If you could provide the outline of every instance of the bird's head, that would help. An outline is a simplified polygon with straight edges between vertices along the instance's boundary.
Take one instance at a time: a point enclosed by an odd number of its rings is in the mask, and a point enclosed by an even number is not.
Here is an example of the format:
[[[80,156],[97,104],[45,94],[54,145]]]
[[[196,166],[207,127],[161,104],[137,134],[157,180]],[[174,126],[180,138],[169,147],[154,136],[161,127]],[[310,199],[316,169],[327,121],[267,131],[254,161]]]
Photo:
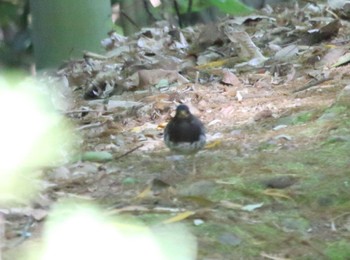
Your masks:
[[[176,108],[176,113],[175,117],[178,118],[188,118],[191,114],[189,110],[188,106],[182,104],[180,105]]]

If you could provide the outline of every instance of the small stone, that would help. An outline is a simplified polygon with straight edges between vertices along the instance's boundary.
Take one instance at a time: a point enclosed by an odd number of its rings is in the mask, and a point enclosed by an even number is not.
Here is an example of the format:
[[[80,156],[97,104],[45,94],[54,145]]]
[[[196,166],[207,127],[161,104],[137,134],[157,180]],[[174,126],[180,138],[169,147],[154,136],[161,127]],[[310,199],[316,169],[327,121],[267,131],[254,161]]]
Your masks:
[[[219,239],[220,243],[227,245],[236,246],[240,244],[241,243],[241,239],[235,235],[231,233],[222,233],[224,234],[220,235],[218,239]]]
[[[282,124],[284,125],[278,125],[274,127],[273,128],[274,132],[275,131],[286,128],[289,126]]]
[[[194,223],[195,226],[198,226],[204,224],[204,221],[201,219],[194,219],[193,223]]]
[[[288,187],[296,183],[297,180],[295,178],[288,176],[278,176],[280,177],[276,177],[266,180],[265,179],[262,183],[266,188],[281,189],[287,188]]]

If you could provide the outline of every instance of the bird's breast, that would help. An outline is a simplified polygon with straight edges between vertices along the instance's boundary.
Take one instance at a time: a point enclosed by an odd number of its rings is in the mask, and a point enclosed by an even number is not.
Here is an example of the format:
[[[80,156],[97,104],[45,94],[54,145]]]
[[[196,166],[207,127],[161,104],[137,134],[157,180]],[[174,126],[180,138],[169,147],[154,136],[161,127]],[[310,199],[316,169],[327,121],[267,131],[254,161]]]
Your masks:
[[[189,122],[181,122],[177,124],[174,124],[174,128],[173,126],[170,133],[169,132],[170,141],[175,142],[188,142],[190,143],[198,141],[200,139],[201,131],[200,127],[196,125]]]

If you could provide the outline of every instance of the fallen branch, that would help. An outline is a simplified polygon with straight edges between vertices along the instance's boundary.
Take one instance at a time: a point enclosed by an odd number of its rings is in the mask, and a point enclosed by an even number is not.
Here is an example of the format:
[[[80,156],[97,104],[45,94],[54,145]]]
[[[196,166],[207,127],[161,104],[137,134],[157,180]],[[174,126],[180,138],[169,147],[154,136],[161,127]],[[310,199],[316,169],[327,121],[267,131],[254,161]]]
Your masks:
[[[113,159],[117,160],[122,158],[133,152],[138,149],[142,147],[143,146],[145,145],[143,144],[140,145],[134,148],[119,156],[117,156]]]
[[[84,125],[77,128],[76,127],[76,131],[79,131],[92,128],[98,127],[103,125],[104,124],[106,123],[104,122],[96,122],[98,123],[93,123],[88,125]]]
[[[293,91],[292,93],[295,93],[303,91],[315,86],[320,84],[329,80],[331,80],[331,78],[323,78],[323,79],[312,81],[305,86],[302,87],[298,89]]]

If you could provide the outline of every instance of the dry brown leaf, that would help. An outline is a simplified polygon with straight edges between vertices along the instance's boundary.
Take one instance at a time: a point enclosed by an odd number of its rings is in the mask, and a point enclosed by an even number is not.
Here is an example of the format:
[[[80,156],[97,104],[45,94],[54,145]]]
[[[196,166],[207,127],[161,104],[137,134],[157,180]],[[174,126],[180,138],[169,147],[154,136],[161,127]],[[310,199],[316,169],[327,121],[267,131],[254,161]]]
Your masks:
[[[263,191],[263,194],[266,195],[279,198],[282,198],[294,201],[295,200],[291,197],[285,194],[280,191],[279,191],[272,189],[267,189]]]
[[[108,215],[112,215],[119,214],[125,212],[148,212],[150,211],[147,207],[138,205],[130,205],[120,208],[111,210],[106,213]]]
[[[43,209],[33,209],[31,213],[31,215],[36,221],[40,221],[44,219],[48,215],[48,211]]]
[[[263,252],[261,252],[260,255],[265,258],[273,260],[291,260],[291,258],[287,258],[275,256],[270,254],[267,254]]]
[[[222,80],[223,83],[237,87],[240,87],[242,85],[238,77],[233,73],[227,69],[225,69],[221,72],[223,73]]]
[[[243,60],[249,59],[253,62],[249,62],[251,66],[259,65],[267,59],[262,53],[261,51],[254,43],[251,39],[247,32],[245,32],[243,28],[241,26],[237,26],[234,21],[232,21],[228,20],[224,25],[224,31],[227,36],[236,47],[240,50],[239,54],[240,58],[245,59]]]
[[[147,198],[153,197],[153,193],[151,185],[148,185],[144,190],[135,197],[136,200],[141,200]]]
[[[139,83],[139,87],[144,89],[147,85],[148,86],[154,85],[158,83],[162,80],[165,79],[170,83],[176,82],[181,83],[188,83],[189,81],[175,70],[153,69],[155,70],[140,70],[138,71]]]
[[[264,119],[271,118],[273,114],[271,110],[267,109],[265,109],[259,112],[254,116],[254,120],[256,121],[260,121]]]
[[[228,106],[221,108],[220,113],[220,114],[223,118],[227,117],[231,117],[235,112],[236,108],[233,106]]]
[[[244,205],[239,204],[224,200],[220,201],[220,206],[231,209],[241,209]]]

